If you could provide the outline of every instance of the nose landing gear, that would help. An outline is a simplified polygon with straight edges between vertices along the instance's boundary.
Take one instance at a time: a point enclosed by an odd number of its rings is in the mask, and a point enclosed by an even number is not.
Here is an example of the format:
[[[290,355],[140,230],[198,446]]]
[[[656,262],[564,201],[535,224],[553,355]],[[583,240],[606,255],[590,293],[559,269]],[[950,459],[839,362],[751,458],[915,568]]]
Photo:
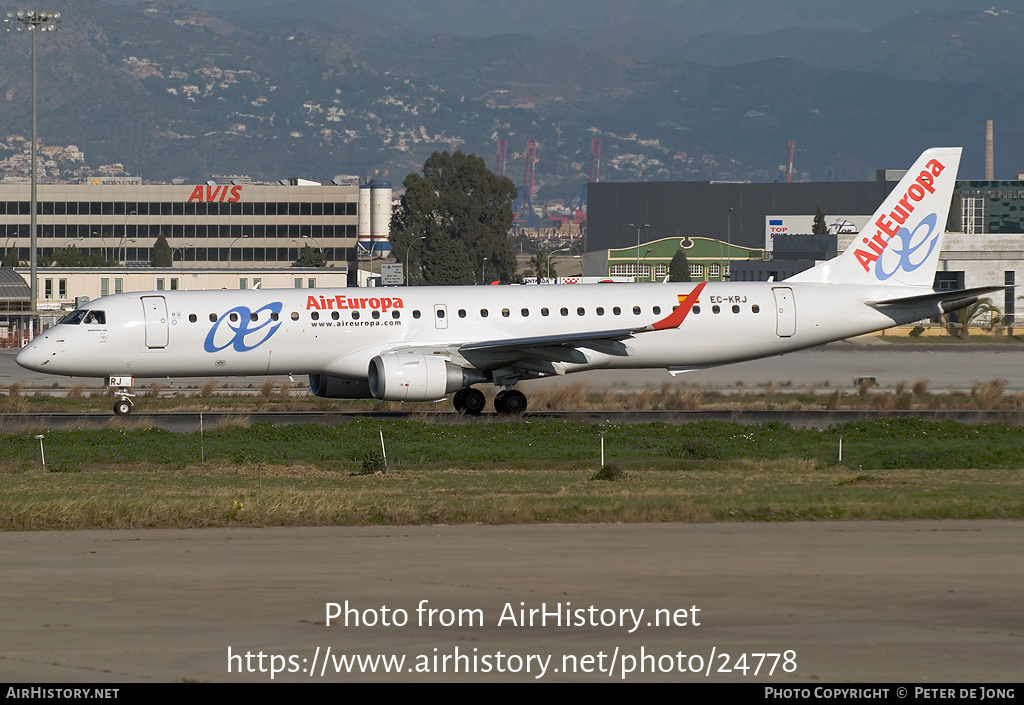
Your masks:
[[[131,398],[135,396],[130,391],[133,381],[133,377],[117,377],[113,376],[108,378],[108,387],[117,387],[116,395],[120,398],[114,403],[113,410],[114,414],[118,416],[124,416],[130,413],[134,405]]]

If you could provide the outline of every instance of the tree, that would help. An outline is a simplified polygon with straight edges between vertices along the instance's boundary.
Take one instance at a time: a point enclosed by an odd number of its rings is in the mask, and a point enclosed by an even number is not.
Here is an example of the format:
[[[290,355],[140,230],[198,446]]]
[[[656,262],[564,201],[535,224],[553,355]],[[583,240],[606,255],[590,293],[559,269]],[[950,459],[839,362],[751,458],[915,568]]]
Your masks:
[[[538,247],[536,254],[531,258],[530,264],[539,284],[542,280],[556,278],[558,275],[553,260],[553,252],[543,247]]]
[[[673,256],[669,266],[669,281],[674,282],[690,282],[691,278],[688,260],[684,249],[679,248]]]
[[[292,263],[291,267],[309,267],[313,268],[322,267],[326,267],[326,259],[324,253],[320,250],[315,250],[307,244],[303,246],[296,261]]]
[[[819,235],[828,233],[828,228],[825,221],[825,214],[820,205],[817,205],[814,217],[812,229],[812,234]]]
[[[965,339],[969,336],[969,325],[983,325],[987,321],[990,325],[994,317],[998,316],[1000,310],[987,298],[982,298],[968,305],[950,313],[946,328],[948,333],[954,337]]]
[[[151,265],[154,267],[165,268],[173,266],[172,252],[165,235],[161,232],[153,247],[152,252]]]
[[[2,262],[0,262],[0,267],[13,268],[19,266],[18,252],[16,247],[8,249],[3,258]]]
[[[468,250],[462,241],[450,236],[442,230],[427,240],[422,254],[421,267],[422,279],[429,284],[443,286],[478,284],[483,278],[476,275],[471,257]]]
[[[516,188],[508,178],[495,176],[480,157],[457,152],[436,152],[424,163],[422,174],[410,174],[404,181],[405,193],[392,216],[390,237],[393,253],[409,254],[410,282],[421,281],[428,284],[459,283],[471,284],[484,279],[498,278],[503,282],[518,281],[516,261],[508,235],[513,223],[512,204],[516,196]],[[456,258],[444,264],[438,258],[444,252]],[[426,237],[422,247],[408,248],[421,237]]]

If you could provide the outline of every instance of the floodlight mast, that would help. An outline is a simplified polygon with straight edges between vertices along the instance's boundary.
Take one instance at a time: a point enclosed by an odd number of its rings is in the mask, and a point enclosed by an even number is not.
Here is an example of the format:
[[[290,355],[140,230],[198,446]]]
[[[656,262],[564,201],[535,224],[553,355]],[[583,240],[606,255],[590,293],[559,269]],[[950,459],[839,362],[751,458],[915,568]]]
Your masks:
[[[26,10],[8,11],[4,22],[6,31],[20,31],[27,28],[32,38],[31,49],[31,160],[30,229],[30,294],[31,298],[30,325],[34,336],[35,320],[38,296],[37,259],[37,118],[36,35],[40,32],[60,30],[61,12]]]

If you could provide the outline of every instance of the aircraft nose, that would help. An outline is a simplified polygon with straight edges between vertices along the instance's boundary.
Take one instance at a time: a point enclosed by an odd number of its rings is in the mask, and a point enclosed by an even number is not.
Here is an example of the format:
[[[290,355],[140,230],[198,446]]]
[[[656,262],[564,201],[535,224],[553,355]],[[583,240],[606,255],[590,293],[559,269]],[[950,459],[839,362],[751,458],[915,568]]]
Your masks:
[[[40,344],[39,340],[34,340],[29,343],[20,351],[16,357],[17,364],[24,368],[35,371],[43,371],[45,366],[50,360],[51,356],[47,350]]]

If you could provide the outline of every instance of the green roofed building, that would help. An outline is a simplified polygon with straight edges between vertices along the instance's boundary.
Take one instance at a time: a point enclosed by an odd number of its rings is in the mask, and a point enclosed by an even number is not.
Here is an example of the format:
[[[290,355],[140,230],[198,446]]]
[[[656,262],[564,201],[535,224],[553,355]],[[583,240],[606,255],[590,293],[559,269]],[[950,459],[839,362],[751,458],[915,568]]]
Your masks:
[[[680,248],[686,252],[691,281],[723,281],[729,279],[730,262],[763,259],[765,250],[731,245],[720,240],[703,237],[680,238],[670,237],[643,243],[638,247],[621,248],[587,254],[584,261],[585,275],[600,276],[633,277],[637,281],[662,281],[669,275],[669,267],[673,257]]]

